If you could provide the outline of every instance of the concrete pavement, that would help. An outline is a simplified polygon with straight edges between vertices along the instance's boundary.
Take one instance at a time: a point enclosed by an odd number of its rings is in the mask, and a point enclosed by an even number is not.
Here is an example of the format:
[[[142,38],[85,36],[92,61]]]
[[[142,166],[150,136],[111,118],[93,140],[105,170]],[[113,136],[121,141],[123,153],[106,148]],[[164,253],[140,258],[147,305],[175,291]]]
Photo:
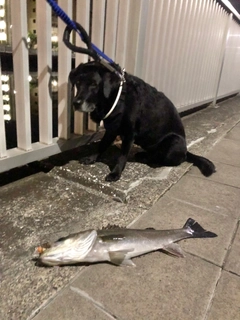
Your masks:
[[[187,163],[175,168],[151,168],[133,160],[135,148],[120,181],[111,184],[104,181],[104,177],[109,171],[110,160],[118,151],[118,146],[113,146],[102,163],[86,166],[79,164],[78,159],[93,150],[98,144],[86,147],[43,161],[35,172],[31,167],[21,169],[29,176],[10,183],[5,183],[14,180],[10,172],[0,176],[0,182],[5,185],[0,188],[0,193],[1,297],[0,319],[5,319],[64,320],[112,319],[125,320],[157,319],[174,320],[178,319],[221,320],[240,320],[240,232],[239,228],[240,206],[240,96],[221,102],[217,108],[210,107],[183,119],[191,151],[208,157],[216,164],[217,172],[209,178],[202,176],[198,169]],[[161,252],[156,252],[134,259],[137,268],[118,267],[107,264],[45,268],[37,267],[31,259],[36,246],[45,241],[51,241],[75,231],[91,228],[101,228],[109,223],[134,228],[153,227],[157,229],[180,228],[189,217],[196,219],[203,227],[218,234],[217,238],[184,240],[179,243],[186,253],[186,259],[174,258]]]

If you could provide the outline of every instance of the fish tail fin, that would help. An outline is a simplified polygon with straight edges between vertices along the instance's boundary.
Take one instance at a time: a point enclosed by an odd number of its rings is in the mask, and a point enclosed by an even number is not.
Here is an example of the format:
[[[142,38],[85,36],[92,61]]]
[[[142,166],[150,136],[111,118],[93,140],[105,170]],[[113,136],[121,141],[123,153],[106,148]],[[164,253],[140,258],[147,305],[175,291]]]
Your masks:
[[[206,230],[197,222],[194,219],[190,218],[189,218],[186,222],[183,227],[191,236],[191,237],[196,238],[206,238],[217,237],[217,234],[214,233]]]

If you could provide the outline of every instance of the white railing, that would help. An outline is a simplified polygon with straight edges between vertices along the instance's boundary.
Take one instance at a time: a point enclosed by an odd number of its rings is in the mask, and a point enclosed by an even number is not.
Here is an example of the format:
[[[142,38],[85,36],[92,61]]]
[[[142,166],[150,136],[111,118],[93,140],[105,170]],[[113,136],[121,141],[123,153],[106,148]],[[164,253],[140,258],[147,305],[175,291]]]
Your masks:
[[[240,91],[239,67],[240,63],[240,27],[215,0],[58,0],[58,4],[72,18],[81,23],[88,33],[91,28],[92,42],[105,52],[110,57],[128,72],[135,74],[165,93],[174,103],[180,112],[235,93]],[[12,43],[17,132],[17,147],[7,150],[4,125],[3,97],[0,92],[0,172],[37,160],[42,159],[85,142],[84,116],[80,113],[74,113],[74,138],[70,132],[70,93],[68,81],[68,75],[71,69],[71,53],[61,41],[65,25],[59,18],[58,21],[58,137],[53,137],[51,85],[52,65],[51,30],[52,18],[51,9],[45,0],[36,0],[36,21],[38,64],[38,90],[39,142],[31,143],[30,99],[28,78],[29,74],[29,63],[27,41],[27,0],[11,0]],[[86,55],[77,54],[75,60],[76,65],[89,59]],[[88,129],[96,131],[96,126],[89,118]],[[83,44],[77,35],[76,40],[77,45]]]

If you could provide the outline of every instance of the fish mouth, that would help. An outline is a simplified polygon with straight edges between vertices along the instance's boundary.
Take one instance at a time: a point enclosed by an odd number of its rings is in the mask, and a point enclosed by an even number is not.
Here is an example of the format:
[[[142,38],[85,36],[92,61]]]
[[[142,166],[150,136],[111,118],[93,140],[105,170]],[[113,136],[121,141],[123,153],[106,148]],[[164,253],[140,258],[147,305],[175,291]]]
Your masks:
[[[83,260],[91,250],[96,240],[97,236],[97,232],[94,230],[88,230],[90,231],[83,232],[81,236],[70,238],[67,237],[62,240],[56,242],[48,248],[41,246],[36,249],[39,254],[38,261],[42,264],[50,266],[66,264],[73,264],[78,263],[83,261]]]

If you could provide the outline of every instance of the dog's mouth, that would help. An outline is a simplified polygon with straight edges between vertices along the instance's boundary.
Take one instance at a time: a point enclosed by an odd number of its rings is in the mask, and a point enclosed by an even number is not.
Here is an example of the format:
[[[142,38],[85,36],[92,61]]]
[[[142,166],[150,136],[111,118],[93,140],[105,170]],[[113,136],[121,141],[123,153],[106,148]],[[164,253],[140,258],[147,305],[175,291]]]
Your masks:
[[[84,101],[75,101],[77,102],[73,102],[74,111],[87,112],[91,112],[95,110],[96,106],[95,104],[90,102]]]

